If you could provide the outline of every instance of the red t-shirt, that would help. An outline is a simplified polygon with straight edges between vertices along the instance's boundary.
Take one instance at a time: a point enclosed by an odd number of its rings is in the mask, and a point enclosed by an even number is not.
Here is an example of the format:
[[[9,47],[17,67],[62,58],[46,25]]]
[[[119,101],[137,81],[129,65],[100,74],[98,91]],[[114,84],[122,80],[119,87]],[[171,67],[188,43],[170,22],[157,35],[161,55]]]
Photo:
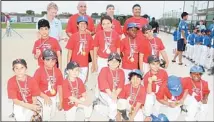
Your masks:
[[[69,40],[66,46],[66,47],[68,50],[72,50],[72,52],[71,61],[75,61],[75,62],[79,63],[80,67],[87,67],[88,65],[88,56],[90,52],[90,50],[93,50],[93,44],[92,46],[93,40],[93,39],[91,35],[89,34],[81,34],[81,38],[83,38],[83,40],[80,40],[80,35],[78,31],[77,33],[73,34]],[[82,48],[86,54],[85,55],[81,54],[82,53],[78,51],[81,51]],[[85,40],[84,38],[85,38],[87,39]],[[87,36],[85,37],[83,36]]]
[[[32,77],[28,76],[27,77],[27,84],[25,89],[25,81],[18,81],[20,85],[21,88],[21,92],[22,90],[25,97],[26,95],[25,99],[26,97],[27,102],[32,104],[33,102],[32,97],[35,96],[40,96],[40,91],[37,83]],[[21,93],[16,80],[16,76],[14,76],[8,80],[7,88],[8,94],[8,98],[11,99],[17,99],[21,101],[24,101],[21,95]]]
[[[105,89],[110,89],[112,92],[113,86],[113,77],[115,77],[116,75],[116,70],[113,71],[113,69],[111,74],[111,69],[109,67],[105,67],[103,68],[102,68],[99,74],[98,78],[98,82],[99,90],[105,93],[106,93]],[[123,90],[125,78],[124,71],[121,69],[117,69],[117,73],[118,75],[117,79],[116,88],[122,88]],[[113,76],[112,75],[113,73]]]
[[[127,35],[125,38],[121,40],[121,47],[120,49],[123,54],[122,63],[122,68],[127,69],[138,69],[139,59],[139,53],[146,54],[149,52],[149,49],[146,43],[143,43],[142,37],[141,39],[138,35],[134,40],[130,40],[130,41],[129,43],[129,38]],[[131,47],[133,48],[135,53],[134,52],[133,59],[134,57],[134,62],[131,62],[130,57],[131,50],[130,45],[131,42]]]
[[[48,85],[49,86],[51,82],[50,82],[47,80],[54,78],[52,77],[53,75],[53,70],[47,70],[48,73],[47,75],[44,67],[45,66],[41,66],[41,67],[37,69],[34,75],[35,80],[38,82],[39,87],[42,92],[48,96],[53,97],[51,96],[56,96],[57,92],[57,87],[60,85],[62,85],[63,77],[61,71],[56,67],[54,67],[54,74],[56,79],[53,79],[53,84],[54,84],[53,88],[55,89],[56,93],[52,95],[48,89]],[[49,74],[50,77],[48,77],[48,74]]]
[[[123,34],[120,22],[118,20],[114,19],[112,21],[112,28],[120,35],[122,35]],[[97,32],[103,30],[101,23],[100,22],[97,26],[96,31]]]
[[[157,81],[152,83],[152,92],[157,93],[160,89],[161,85],[167,82],[168,76],[167,72],[165,70],[161,69],[160,68],[158,72],[155,76],[157,77]],[[151,72],[149,71],[145,74],[144,79],[145,80],[143,80],[145,88],[147,89],[149,81],[148,82],[148,78],[153,76]]]
[[[149,43],[152,50],[150,51],[154,52],[150,54],[155,55],[155,53],[158,57],[160,53],[160,51],[161,51],[165,49],[165,48],[163,44],[161,39],[157,37],[153,38],[155,39],[149,40]]]
[[[49,37],[49,38],[46,42],[44,39],[40,39],[35,42],[34,45],[32,53],[35,55],[36,53],[36,49],[39,48],[41,52],[41,53],[38,59],[38,64],[39,66],[43,66],[44,64],[44,62],[42,58],[42,52],[47,49],[51,49],[57,53],[57,51],[61,51],[61,48],[58,42],[55,38],[51,37]]]
[[[192,84],[192,79],[189,77],[184,77],[186,78],[182,78],[182,79],[183,82],[187,82],[188,86],[189,93],[190,95],[194,95],[196,100],[199,101],[206,95],[207,95],[211,92],[210,91],[208,87],[208,82],[207,82],[203,80],[202,80],[199,82],[194,82],[194,80]],[[195,90],[193,83],[195,84],[196,88]],[[201,88],[201,84],[202,86],[202,91]]]
[[[134,99],[137,93],[136,101],[135,100],[134,107],[135,107],[137,103],[138,102],[142,104],[141,108],[143,105],[144,105],[146,97],[146,90],[144,86],[140,85],[140,91],[138,93],[139,94],[137,94],[138,89],[139,88],[133,88],[133,89],[132,93],[133,92],[131,95],[131,84],[128,84],[124,86],[124,90],[123,88],[121,95],[122,93],[121,97],[122,96],[121,98],[126,99],[130,97],[129,103],[132,105],[134,101]]]
[[[128,24],[131,23],[136,23],[138,25],[139,29],[138,34],[141,34],[142,36],[142,34],[141,30],[143,26],[149,23],[148,20],[142,17],[138,18],[134,17],[130,17],[132,18],[129,18],[125,21],[123,29],[123,32],[126,36],[127,34],[126,33]]]
[[[172,101],[177,101],[181,99],[182,99],[183,96],[186,89],[188,89],[188,83],[187,82],[183,82],[181,79],[182,90],[183,89],[182,93],[178,96],[172,96],[172,93],[171,95],[170,91],[167,86],[167,83],[165,83],[160,87],[159,91],[156,95],[156,99],[159,100],[163,100],[165,95],[166,97],[168,97],[166,98]]]
[[[81,79],[77,78],[76,82],[71,82],[66,79],[63,81],[62,90],[63,88],[63,108],[66,112],[67,111],[72,108],[75,104],[68,103],[70,102],[69,97],[73,95],[71,94],[75,94],[76,95],[78,99],[82,97],[82,94],[86,92],[85,86],[84,85]],[[73,86],[73,90],[75,91],[72,91],[72,88]],[[72,86],[71,85],[72,83]]]
[[[105,43],[106,41],[106,45],[108,45],[109,43],[110,47],[111,53],[114,52],[116,52],[118,47],[119,49],[120,47],[120,38],[118,33],[117,35],[117,32],[113,30],[112,33],[112,37],[110,41],[110,38],[111,32],[105,32],[107,38],[105,39],[107,40],[105,40],[104,35],[104,31],[101,31],[97,32],[94,38],[94,47],[99,47],[98,52],[97,51],[98,56],[104,58],[108,58],[109,54],[108,55],[105,49]]]
[[[66,33],[70,33],[74,34],[74,33],[78,32],[77,21],[77,20],[80,15],[78,13],[73,15],[69,18],[68,23],[66,29]],[[85,15],[88,19],[88,27],[87,27],[89,31],[94,32],[94,22],[92,18],[90,16],[86,15]]]

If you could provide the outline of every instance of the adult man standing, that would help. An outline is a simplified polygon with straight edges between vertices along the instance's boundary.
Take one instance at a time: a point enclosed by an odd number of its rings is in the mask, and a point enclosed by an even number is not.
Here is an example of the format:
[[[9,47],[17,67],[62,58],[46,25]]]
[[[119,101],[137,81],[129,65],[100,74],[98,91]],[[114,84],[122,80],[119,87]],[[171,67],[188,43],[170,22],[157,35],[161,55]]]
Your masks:
[[[179,35],[178,36],[177,47],[177,51],[175,55],[173,60],[172,61],[172,62],[176,62],[176,59],[178,55],[179,57],[179,65],[180,65],[184,64],[182,62],[182,54],[185,49],[185,48],[187,41],[188,29],[188,25],[186,21],[188,18],[188,14],[187,12],[183,12],[181,15],[182,20],[180,22],[178,26]]]
[[[211,37],[214,37],[214,17],[213,19],[213,23],[211,24],[210,25],[208,29],[211,31]]]
[[[142,36],[141,30],[144,25],[148,24],[148,20],[144,18],[141,17],[141,6],[138,4],[136,4],[132,7],[133,17],[130,18],[125,21],[123,29],[124,34],[127,35],[126,32],[128,31],[126,31],[128,23],[132,23],[130,22],[135,23],[136,23],[140,29],[139,28],[138,34],[141,34]]]
[[[115,8],[114,5],[110,4],[108,6],[107,4],[106,10],[106,14],[112,18],[112,28],[121,36],[123,32],[122,31],[121,25],[119,21],[115,19],[114,18],[114,12]],[[102,22],[100,22],[97,27],[96,30],[96,32],[102,30],[103,30],[101,23]]]
[[[81,1],[80,3],[79,1],[77,8],[79,12],[80,13],[75,14],[69,18],[68,23],[66,28],[66,32],[69,38],[72,34],[73,34],[77,32],[78,32],[77,25],[77,23],[76,22],[78,17],[81,16],[86,16],[88,19],[88,25],[87,32],[91,34],[92,36],[94,33],[94,24],[93,20],[90,16],[86,15],[86,13],[87,7],[85,2]]]
[[[156,22],[154,17],[153,17],[151,22],[149,23],[152,27],[153,29],[153,33],[156,38],[157,34],[158,32],[159,34],[159,26],[158,22]]]
[[[54,3],[52,2],[48,4],[47,9],[47,14],[42,17],[43,18],[38,19],[38,20],[36,24],[36,29],[38,30],[38,24],[39,20],[44,19],[48,20],[50,25],[49,35],[54,38],[58,40],[58,41],[62,40],[62,25],[60,20],[56,18],[56,17],[58,10],[58,6]],[[38,37],[39,39],[41,36],[38,31]]]

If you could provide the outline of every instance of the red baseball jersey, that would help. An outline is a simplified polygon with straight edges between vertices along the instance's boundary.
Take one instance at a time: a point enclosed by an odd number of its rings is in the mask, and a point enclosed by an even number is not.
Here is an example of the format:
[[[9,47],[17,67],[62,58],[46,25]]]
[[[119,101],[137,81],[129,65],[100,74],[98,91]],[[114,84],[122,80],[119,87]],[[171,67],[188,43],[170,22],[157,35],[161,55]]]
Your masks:
[[[74,33],[78,32],[77,21],[77,20],[80,15],[78,13],[73,15],[69,18],[66,29],[66,33],[70,33],[74,34]],[[94,32],[94,22],[92,18],[90,16],[86,15],[85,15],[88,19],[88,25],[87,29],[92,32]]]
[[[86,92],[85,86],[84,85],[81,79],[79,78],[77,78],[76,81],[71,82],[66,79],[63,82],[62,88],[63,90],[63,107],[64,111],[67,111],[71,109],[75,104],[69,103],[70,102],[69,97],[73,95],[72,94],[76,96],[77,96],[78,99],[82,97],[82,94]]]
[[[118,20],[114,19],[112,21],[112,28],[120,35],[122,35],[123,34],[120,22]],[[101,23],[99,23],[96,28],[96,32],[103,30]]]
[[[53,75],[53,70],[47,70],[48,74],[46,73],[45,68],[46,67],[42,66],[41,67],[37,69],[34,75],[35,80],[38,82],[39,87],[42,92],[48,96],[53,97],[51,96],[56,96],[57,92],[57,87],[61,85],[62,85],[63,77],[61,71],[56,67],[54,67],[54,73]],[[49,84],[50,85],[53,84],[53,87],[56,92],[56,93],[52,95],[48,89]],[[54,75],[55,77],[55,78],[53,77]],[[49,74],[49,78],[48,76]]]
[[[95,47],[99,47],[98,52],[97,51],[98,56],[104,58],[108,58],[109,54],[107,54],[105,46],[109,46],[109,48],[111,52],[112,54],[112,52],[116,52],[118,47],[119,49],[120,47],[120,38],[118,33],[117,35],[117,32],[113,30],[112,32],[107,32],[101,31],[97,32],[94,38],[94,42],[93,46]],[[105,32],[106,38],[104,35]]]
[[[161,86],[158,93],[156,95],[156,99],[159,100],[163,100],[164,98],[164,96],[166,96],[168,100],[174,101],[178,101],[178,100],[182,99],[182,98],[184,94],[184,92],[187,88],[188,90],[188,83],[186,82],[181,81],[182,89],[183,89],[182,93],[178,96],[172,96],[172,95],[169,90],[167,86],[167,83],[165,83],[162,85]]]
[[[142,35],[142,34],[141,30],[143,26],[149,23],[148,20],[142,17],[138,18],[134,17],[130,17],[132,18],[129,18],[125,21],[123,29],[123,33],[126,35],[127,35],[126,30],[127,32],[127,25],[130,23],[136,23],[140,29],[139,28],[138,34]]]
[[[155,76],[157,77],[157,81],[152,83],[152,92],[157,93],[160,89],[161,85],[167,82],[168,76],[167,72],[165,70],[161,69],[160,68],[158,72]],[[149,81],[148,82],[148,78],[153,76],[154,75],[150,72],[152,71],[149,71],[145,74],[144,79],[145,80],[143,80],[145,88],[147,89]]]
[[[115,84],[116,88],[122,88],[123,90],[125,78],[124,71],[121,69],[114,70],[114,71],[109,68],[110,67],[105,67],[103,68],[102,68],[99,74],[98,78],[98,82],[99,90],[102,92],[106,93],[105,89],[110,89],[112,92],[114,81],[114,80],[116,81]],[[116,71],[117,73],[117,79],[116,76]]]
[[[32,97],[35,96],[40,96],[40,91],[37,83],[32,77],[28,76],[27,77],[27,82],[25,81],[18,81],[20,85],[21,89],[22,92],[26,99],[28,103],[32,104],[33,102]],[[10,99],[17,99],[21,101],[24,101],[21,95],[21,93],[16,80],[16,76],[11,77],[8,81],[7,87],[8,97]]]
[[[196,82],[192,81],[193,80],[189,77],[184,77],[186,78],[182,78],[182,81],[188,84],[187,87],[188,85],[188,90],[190,95],[194,95],[194,96],[197,101],[201,101],[199,100],[203,99],[204,96],[209,94],[210,92],[209,88],[208,87],[208,82],[204,81],[205,80],[200,80],[200,82]],[[194,86],[195,84],[195,88]]]
[[[147,43],[143,43],[142,38],[136,37],[136,38],[132,40],[127,36],[126,38],[125,36],[125,38],[121,40],[121,47],[120,49],[123,54],[122,63],[122,68],[127,69],[138,69],[139,59],[139,53],[146,54],[149,52],[149,49],[147,45],[145,44]],[[131,52],[131,48],[134,53],[133,54],[134,61],[132,63],[131,59],[130,54],[132,54]]]
[[[90,54],[90,50],[93,50],[93,44],[92,46],[93,40],[93,39],[91,35],[89,34],[81,34],[81,38],[80,35],[80,33],[78,32],[74,34],[73,34],[69,40],[66,46],[66,47],[68,50],[72,50],[71,62],[72,61],[73,61],[77,62],[80,66],[81,67],[87,67],[88,65],[88,55]],[[85,52],[85,55],[84,55],[80,52]]]
[[[50,36],[47,40],[41,39],[37,40],[34,44],[33,50],[32,52],[35,56],[36,52],[36,49],[40,49],[41,53],[38,59],[38,64],[39,66],[43,66],[44,64],[44,62],[42,58],[42,52],[47,49],[51,49],[57,53],[57,51],[61,51],[61,48],[58,42],[55,38],[51,37]]]
[[[149,40],[149,42],[151,49],[152,52],[150,53],[153,55],[155,55],[159,56],[160,52],[161,51],[165,49],[164,45],[163,44],[161,39],[157,37],[156,37],[151,40]]]
[[[134,101],[134,100],[136,96],[136,100],[133,106],[135,107],[137,103],[138,102],[142,104],[141,108],[143,105],[144,105],[146,97],[146,90],[144,86],[140,85],[140,88],[138,93],[137,95],[138,88],[132,88],[132,93],[131,92],[131,87],[132,87],[131,84],[128,84],[124,86],[124,90],[123,88],[121,95],[122,93],[121,97],[122,96],[121,98],[125,99],[130,98],[129,103],[132,105]]]

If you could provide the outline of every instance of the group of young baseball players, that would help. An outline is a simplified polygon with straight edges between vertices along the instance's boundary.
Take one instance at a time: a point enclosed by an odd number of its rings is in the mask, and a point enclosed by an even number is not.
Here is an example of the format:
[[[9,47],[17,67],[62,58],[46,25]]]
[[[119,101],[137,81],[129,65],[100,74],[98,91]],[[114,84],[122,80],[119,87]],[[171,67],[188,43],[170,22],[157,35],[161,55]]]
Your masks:
[[[104,105],[108,107],[108,113],[109,121],[176,121],[182,110],[186,114],[185,121],[205,120],[206,116],[208,96],[210,92],[207,81],[202,80],[202,76],[204,72],[203,67],[196,65],[190,68],[190,77],[169,76],[164,68],[167,68],[169,63],[165,48],[160,38],[153,35],[153,29],[145,18],[140,17],[141,5],[135,4],[132,9],[134,16],[126,20],[122,30],[119,21],[108,15],[102,17],[100,23],[95,31],[90,17],[87,15],[76,14],[70,17],[66,31],[69,37],[66,47],[68,49],[67,60],[67,65],[64,72],[62,65],[62,50],[59,44],[59,40],[49,35],[51,26],[50,21],[41,18],[38,22],[38,27],[40,38],[36,40],[32,51],[35,59],[38,60],[38,68],[32,77],[26,74],[27,67],[27,62],[23,59],[17,59],[13,61],[12,65],[15,75],[8,80],[8,98],[13,100],[14,107],[13,112],[17,121],[51,121],[55,114],[57,109],[65,111],[65,121],[75,121],[76,113],[78,108],[84,109],[84,120],[89,122],[94,108],[97,104],[90,99],[85,88],[85,83],[88,79],[89,65],[89,54],[91,57],[91,71],[98,73],[95,97],[101,101]],[[160,54],[167,64],[161,68]],[[106,10],[114,10],[114,5],[108,5]],[[78,6],[83,8],[87,5],[82,1]],[[125,34],[124,38],[120,35]]]

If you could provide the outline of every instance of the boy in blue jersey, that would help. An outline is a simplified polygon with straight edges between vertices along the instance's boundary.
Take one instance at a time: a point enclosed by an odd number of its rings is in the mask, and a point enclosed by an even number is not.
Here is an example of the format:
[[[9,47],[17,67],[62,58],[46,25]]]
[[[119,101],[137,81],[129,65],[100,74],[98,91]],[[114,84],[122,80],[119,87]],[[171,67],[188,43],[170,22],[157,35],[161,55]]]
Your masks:
[[[175,31],[173,33],[173,47],[174,45],[173,50],[173,54],[175,54],[177,49],[177,42],[178,38],[177,40],[178,36],[177,38],[178,34],[178,28],[176,27]]]
[[[214,17],[213,19],[213,23],[211,24],[210,25],[208,29],[211,31],[211,37],[214,37]]]
[[[187,54],[187,58],[192,61],[193,59],[194,48],[195,40],[195,36],[196,38],[198,28],[196,26],[193,31],[193,33],[188,36],[188,41]]]
[[[208,54],[209,47],[211,46],[211,36],[210,38],[211,31],[209,30],[205,30],[206,35],[203,36],[203,41],[201,47],[201,53],[200,60],[199,64],[203,66],[206,68],[208,67],[205,67],[205,64],[207,62]]]
[[[182,20],[180,22],[178,26],[179,35],[178,36],[177,47],[177,51],[175,55],[173,60],[172,61],[172,62],[176,62],[176,59],[178,55],[179,57],[179,65],[180,65],[184,64],[182,62],[182,54],[185,49],[185,48],[187,41],[188,29],[188,25],[186,21],[188,18],[188,14],[187,12],[183,12],[181,15]]]
[[[197,62],[196,61],[198,57],[199,52],[200,54],[199,50],[198,50],[202,41],[202,35],[200,31],[201,30],[197,30],[197,33],[195,37],[194,49],[193,56],[193,62]]]

